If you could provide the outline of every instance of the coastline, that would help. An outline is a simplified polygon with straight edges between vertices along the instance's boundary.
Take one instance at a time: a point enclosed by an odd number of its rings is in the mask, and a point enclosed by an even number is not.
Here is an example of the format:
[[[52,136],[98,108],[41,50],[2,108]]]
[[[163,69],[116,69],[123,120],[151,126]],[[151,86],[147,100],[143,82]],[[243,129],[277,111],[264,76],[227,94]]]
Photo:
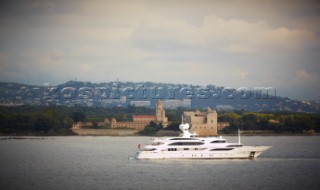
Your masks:
[[[272,131],[241,131],[241,136],[320,136],[320,133],[314,132],[299,132],[301,133],[293,132],[283,132],[279,133]],[[218,135],[229,136],[238,136],[238,133],[234,132],[236,133],[222,133]]]
[[[160,137],[177,136],[181,135],[179,131],[165,130],[161,130],[153,135],[144,135],[138,134],[139,130],[127,129],[70,129],[71,133],[63,134],[59,133],[55,134],[47,134],[47,135],[28,132],[26,133],[14,133],[8,134],[4,133],[0,133],[0,140],[11,139],[18,139],[29,138],[33,137],[37,139],[46,137],[65,136],[117,136],[121,137],[134,136],[143,136]],[[314,132],[295,133],[287,132],[278,133],[271,131],[241,131],[241,136],[320,136],[320,133]],[[232,133],[221,133],[216,136],[238,136],[237,132]],[[207,136],[202,136],[205,137]]]

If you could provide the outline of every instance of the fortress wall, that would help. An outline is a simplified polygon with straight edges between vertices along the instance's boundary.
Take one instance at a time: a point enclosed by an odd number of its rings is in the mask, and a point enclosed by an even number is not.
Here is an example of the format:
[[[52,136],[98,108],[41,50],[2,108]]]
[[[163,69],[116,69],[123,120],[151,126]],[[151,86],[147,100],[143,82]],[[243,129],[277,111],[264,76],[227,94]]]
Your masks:
[[[139,130],[123,129],[71,129],[72,131],[78,135],[83,136],[131,136],[135,135],[138,131]]]

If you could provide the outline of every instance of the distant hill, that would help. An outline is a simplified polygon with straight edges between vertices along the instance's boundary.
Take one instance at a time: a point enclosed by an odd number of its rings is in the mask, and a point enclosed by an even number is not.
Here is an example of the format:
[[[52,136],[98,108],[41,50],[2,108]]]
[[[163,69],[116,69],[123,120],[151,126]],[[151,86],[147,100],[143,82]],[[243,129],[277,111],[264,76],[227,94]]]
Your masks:
[[[175,108],[179,107],[192,108],[205,108],[210,107],[214,109],[225,111],[237,110],[256,111],[281,111],[304,112],[320,112],[320,106],[319,102],[310,101],[294,100],[284,97],[276,96],[275,90],[271,88],[235,89],[220,87],[213,85],[202,86],[183,84],[174,84],[147,82],[112,82],[96,83],[76,81],[71,81],[55,86],[48,84],[41,86],[13,83],[0,82],[0,106],[40,105],[56,105],[77,106],[100,107],[111,107],[116,106],[120,107],[137,106],[154,107],[157,100],[161,100],[167,108]]]

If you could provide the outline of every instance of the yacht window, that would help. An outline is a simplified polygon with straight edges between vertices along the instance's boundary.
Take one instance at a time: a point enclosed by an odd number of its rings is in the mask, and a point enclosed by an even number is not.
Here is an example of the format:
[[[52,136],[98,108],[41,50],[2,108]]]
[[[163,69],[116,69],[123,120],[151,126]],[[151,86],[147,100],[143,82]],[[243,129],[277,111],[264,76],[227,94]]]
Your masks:
[[[172,140],[198,140],[194,138],[171,138],[173,139],[169,139]]]
[[[233,150],[233,148],[218,148],[214,149],[209,150],[211,151],[226,151]]]
[[[210,142],[212,143],[225,143],[227,141],[223,140],[216,140],[214,141]]]
[[[151,149],[144,149],[141,151],[153,151],[157,149],[153,148]]]
[[[153,146],[157,146],[165,143],[160,142],[157,142],[152,144]]]
[[[189,150],[189,148],[184,148],[184,150]]]
[[[242,145],[241,144],[238,144],[234,145],[229,145],[226,147],[242,147]]]
[[[205,143],[201,142],[177,142],[169,144],[169,146],[177,146],[192,145],[202,145]]]
[[[192,150],[197,151],[201,151],[207,149],[205,148],[195,148]]]
[[[177,149],[175,148],[168,148],[168,151],[177,151]]]

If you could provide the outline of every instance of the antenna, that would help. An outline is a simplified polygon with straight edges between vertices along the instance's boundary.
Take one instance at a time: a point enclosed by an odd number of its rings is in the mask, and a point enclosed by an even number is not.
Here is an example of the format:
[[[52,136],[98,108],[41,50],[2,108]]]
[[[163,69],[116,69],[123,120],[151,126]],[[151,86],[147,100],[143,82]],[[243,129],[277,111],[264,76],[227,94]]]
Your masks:
[[[182,113],[181,119],[181,123],[184,124],[184,118]]]
[[[241,144],[240,131],[239,127],[238,130],[238,144]]]

